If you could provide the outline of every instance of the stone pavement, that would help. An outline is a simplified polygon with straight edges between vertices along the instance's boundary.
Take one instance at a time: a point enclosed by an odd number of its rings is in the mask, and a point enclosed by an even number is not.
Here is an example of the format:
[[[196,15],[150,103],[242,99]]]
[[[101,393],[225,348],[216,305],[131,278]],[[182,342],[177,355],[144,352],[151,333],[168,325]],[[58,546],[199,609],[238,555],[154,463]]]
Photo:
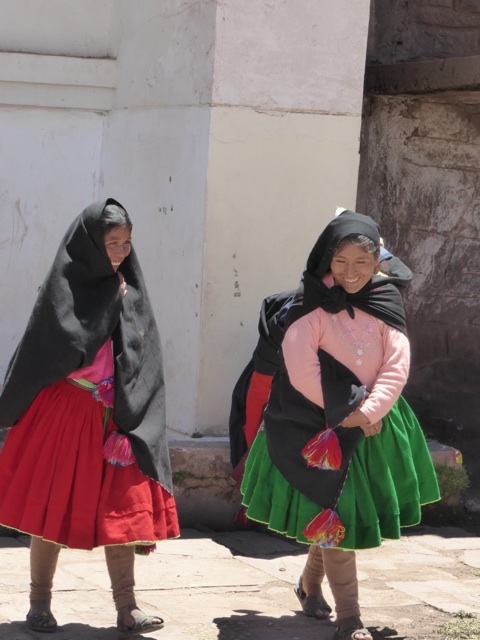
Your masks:
[[[158,612],[165,620],[165,628],[142,638],[173,640],[331,640],[334,630],[334,622],[320,622],[302,615],[292,589],[303,567],[306,550],[303,546],[257,531],[212,532],[190,529],[182,531],[181,538],[160,543],[157,552],[147,557],[136,557],[137,600],[142,609],[149,613]],[[411,530],[399,541],[386,541],[383,548],[357,553],[364,623],[375,630],[375,637],[443,640],[435,630],[459,611],[480,614],[480,539],[460,529],[419,527]],[[102,548],[89,552],[64,549],[61,554],[55,582],[53,610],[62,628],[50,637],[56,640],[116,640],[119,636],[114,627],[115,618]],[[28,537],[0,537],[1,568],[0,575],[0,640],[28,640],[50,636],[29,631],[24,622],[28,598]],[[324,591],[327,599],[332,598],[327,586]]]

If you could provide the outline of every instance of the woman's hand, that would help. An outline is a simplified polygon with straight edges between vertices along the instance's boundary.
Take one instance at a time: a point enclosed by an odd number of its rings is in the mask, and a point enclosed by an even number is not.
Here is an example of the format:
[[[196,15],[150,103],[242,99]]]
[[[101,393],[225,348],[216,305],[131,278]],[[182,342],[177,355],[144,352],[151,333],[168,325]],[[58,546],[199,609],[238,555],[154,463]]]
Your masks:
[[[123,297],[125,297],[126,296],[128,292],[125,279],[124,278],[120,271],[117,271],[117,275],[118,275],[120,281],[120,285],[122,296]]]
[[[372,424],[367,417],[360,409],[354,411],[341,422],[339,425],[348,428],[359,427],[363,430],[366,437],[378,434],[381,430],[383,425],[382,420]]]
[[[365,437],[376,435],[380,432],[383,426],[383,422],[384,421],[380,420],[378,422],[371,424],[371,423],[363,427],[364,426],[361,427],[364,432]]]

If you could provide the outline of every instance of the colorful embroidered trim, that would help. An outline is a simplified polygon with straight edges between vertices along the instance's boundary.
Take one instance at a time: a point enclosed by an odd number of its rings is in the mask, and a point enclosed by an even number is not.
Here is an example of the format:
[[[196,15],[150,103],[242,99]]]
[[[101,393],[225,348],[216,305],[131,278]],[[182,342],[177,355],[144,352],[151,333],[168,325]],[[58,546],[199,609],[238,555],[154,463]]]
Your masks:
[[[91,392],[94,399],[102,403],[106,407],[112,408],[114,404],[114,379],[112,376],[101,381],[97,384],[85,379],[66,378],[67,382]]]
[[[99,382],[95,387],[92,392],[93,397],[100,402],[106,407],[112,408],[114,404],[114,381],[113,377],[109,377]]]

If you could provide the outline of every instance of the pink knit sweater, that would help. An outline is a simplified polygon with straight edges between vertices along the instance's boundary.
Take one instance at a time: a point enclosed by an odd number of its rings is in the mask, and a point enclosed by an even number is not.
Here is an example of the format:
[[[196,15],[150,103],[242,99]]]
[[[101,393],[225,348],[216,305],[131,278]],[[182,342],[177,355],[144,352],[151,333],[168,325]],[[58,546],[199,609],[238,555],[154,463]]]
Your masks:
[[[319,308],[295,321],[286,331],[282,344],[282,350],[290,381],[293,387],[311,401],[323,408],[324,402],[320,379],[321,375],[318,353],[320,347],[351,370],[367,388],[370,394],[361,407],[362,411],[373,424],[386,415],[400,395],[407,380],[410,360],[410,350],[408,338],[399,331],[360,310],[356,309],[353,321],[345,310],[335,314],[328,313]],[[334,283],[330,275],[324,280],[329,287]]]

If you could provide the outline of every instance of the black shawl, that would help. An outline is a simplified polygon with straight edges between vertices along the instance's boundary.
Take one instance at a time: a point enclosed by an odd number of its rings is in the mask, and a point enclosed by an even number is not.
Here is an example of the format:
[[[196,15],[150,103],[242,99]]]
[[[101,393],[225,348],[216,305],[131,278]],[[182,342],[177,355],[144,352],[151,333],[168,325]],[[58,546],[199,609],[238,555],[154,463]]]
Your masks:
[[[241,374],[233,389],[229,422],[230,460],[234,469],[242,459],[247,450],[247,445],[243,430],[246,420],[246,401],[251,379],[254,371],[263,375],[273,376],[278,369],[280,362],[279,349],[283,338],[286,313],[296,291],[292,290],[270,295],[262,301],[258,326],[259,338],[252,357]]]
[[[321,371],[321,381],[325,404],[324,410],[306,398],[291,385],[282,355],[279,371],[274,376],[268,405],[264,414],[268,450],[273,463],[293,486],[310,499],[324,508],[334,508],[350,459],[364,432],[359,427],[351,428],[337,427],[339,423],[362,403],[367,391],[354,373],[336,360],[326,350],[320,349],[318,353]],[[406,334],[406,325],[402,302],[397,286],[399,278],[376,276],[356,294],[349,294],[340,286],[327,287],[321,279],[330,271],[331,260],[340,240],[351,234],[363,234],[380,246],[379,226],[369,217],[347,210],[329,223],[318,239],[309,256],[301,285],[287,315],[286,322],[287,327],[306,314],[319,307],[330,313],[337,313],[345,308],[352,318],[356,307]],[[339,471],[323,470],[307,467],[301,451],[309,441],[327,426],[336,428],[342,451],[342,465]]]
[[[115,397],[113,418],[120,431],[128,436],[141,471],[172,493],[171,471],[166,436],[164,382],[160,338],[140,267],[133,247],[120,268],[127,284],[128,294],[122,298],[118,278],[108,258],[104,244],[101,216],[106,204],[120,204],[112,198],[89,206],[75,219],[65,234],[51,268],[45,279],[23,336],[9,364],[0,401],[0,426],[10,426],[15,424],[41,390],[66,377],[73,371],[91,364],[100,348],[111,335],[113,344],[115,375]]]

